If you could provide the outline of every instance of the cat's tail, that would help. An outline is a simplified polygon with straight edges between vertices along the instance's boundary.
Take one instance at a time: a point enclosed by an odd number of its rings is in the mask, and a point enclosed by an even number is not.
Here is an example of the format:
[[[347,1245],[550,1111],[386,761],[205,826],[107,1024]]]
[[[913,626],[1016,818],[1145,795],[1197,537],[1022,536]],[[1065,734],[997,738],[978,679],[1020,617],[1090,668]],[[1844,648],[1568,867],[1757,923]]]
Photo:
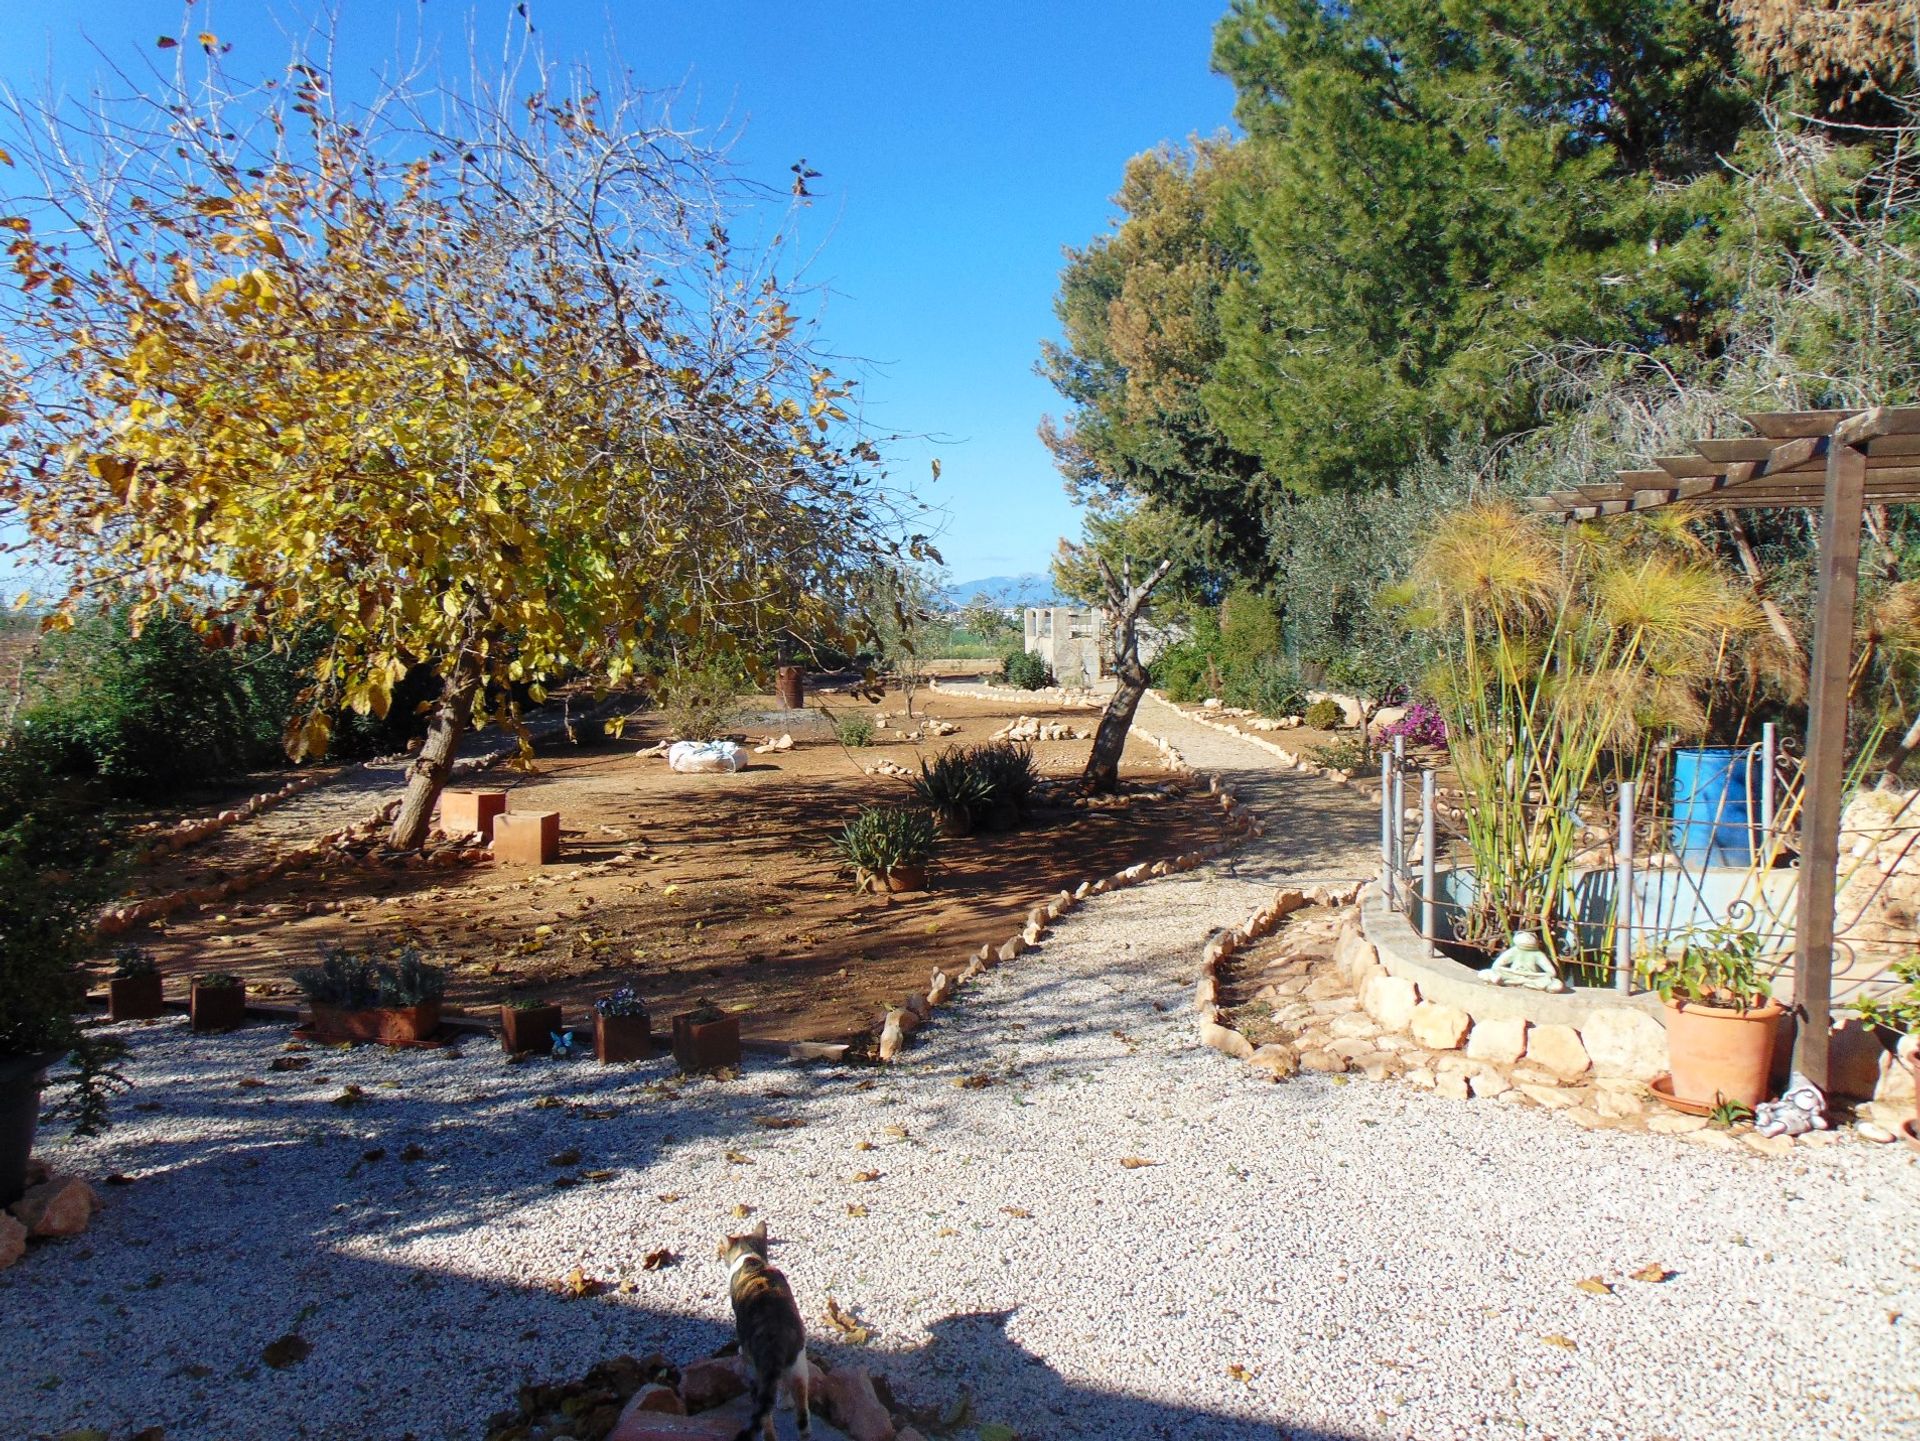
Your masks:
[[[734,1441],[755,1441],[756,1435],[771,1416],[775,1408],[781,1379],[780,1373],[769,1368],[768,1374],[754,1373],[753,1410],[746,1424],[735,1436]]]

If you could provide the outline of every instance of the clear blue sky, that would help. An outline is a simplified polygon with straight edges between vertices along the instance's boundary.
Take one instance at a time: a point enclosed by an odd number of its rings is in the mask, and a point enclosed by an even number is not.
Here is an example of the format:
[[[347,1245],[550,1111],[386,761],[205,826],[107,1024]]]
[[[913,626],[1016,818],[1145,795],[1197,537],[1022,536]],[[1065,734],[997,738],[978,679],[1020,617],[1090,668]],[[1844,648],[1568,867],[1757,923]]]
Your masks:
[[[705,123],[742,125],[734,159],[753,177],[781,185],[798,158],[822,173],[804,231],[820,255],[810,278],[830,286],[823,337],[834,352],[867,359],[868,419],[881,428],[937,438],[892,446],[895,474],[947,512],[941,545],[956,580],[1045,568],[1057,538],[1079,526],[1034,427],[1059,399],[1032,371],[1040,341],[1054,332],[1051,303],[1064,245],[1082,243],[1107,225],[1125,159],[1158,143],[1227,124],[1232,90],[1208,69],[1211,30],[1226,0],[965,0],[940,5],[875,0],[529,0],[528,11],[549,59],[606,59],[610,44],[646,86],[683,87],[679,109]],[[158,35],[209,29],[236,47],[229,63],[241,75],[276,65],[321,5],[203,0],[189,8],[152,0],[15,0],[0,31],[0,78],[18,89],[90,87],[105,61],[145,62]],[[343,92],[422,39],[452,63],[465,58],[468,23],[495,54],[515,0],[341,0],[336,85]],[[944,479],[928,483],[928,460],[940,456]]]

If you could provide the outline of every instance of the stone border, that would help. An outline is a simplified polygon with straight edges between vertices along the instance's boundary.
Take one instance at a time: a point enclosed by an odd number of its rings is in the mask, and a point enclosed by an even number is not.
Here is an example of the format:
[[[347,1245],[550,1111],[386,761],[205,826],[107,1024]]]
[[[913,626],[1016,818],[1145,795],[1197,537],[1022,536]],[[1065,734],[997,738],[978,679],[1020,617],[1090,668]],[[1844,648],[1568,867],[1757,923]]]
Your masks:
[[[223,810],[214,815],[178,821],[132,856],[134,865],[151,865],[289,800],[337,780],[348,773],[350,768],[343,768],[328,776],[311,774],[295,777],[277,789],[253,795],[239,806]]]
[[[1380,798],[1379,784],[1368,785],[1354,773],[1322,765],[1230,722],[1213,720],[1203,712],[1185,709],[1155,689],[1149,689],[1144,696],[1172,710],[1186,720],[1240,740],[1267,752],[1280,762],[1281,769],[1320,776],[1334,783],[1350,787],[1377,802]]]
[[[1283,888],[1239,925],[1214,934],[1203,949],[1194,1002],[1199,1043],[1250,1064],[1275,1080],[1294,1074],[1299,1064],[1293,1048],[1277,1045],[1254,1046],[1243,1033],[1227,1025],[1219,1003],[1219,965],[1275,931],[1289,915],[1313,905],[1350,905],[1364,882],[1356,882],[1344,887]]]

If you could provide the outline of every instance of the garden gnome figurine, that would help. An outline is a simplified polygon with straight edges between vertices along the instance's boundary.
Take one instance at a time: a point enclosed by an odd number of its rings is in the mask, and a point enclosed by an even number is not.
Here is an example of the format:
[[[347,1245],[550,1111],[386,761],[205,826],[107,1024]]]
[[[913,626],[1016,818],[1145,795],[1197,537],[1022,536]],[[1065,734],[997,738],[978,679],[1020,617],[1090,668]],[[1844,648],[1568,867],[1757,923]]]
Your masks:
[[[1516,986],[1550,992],[1565,992],[1568,988],[1558,975],[1551,958],[1540,949],[1538,938],[1529,931],[1514,932],[1511,945],[1494,960],[1485,978],[1491,984]]]
[[[1823,1091],[1798,1072],[1793,1072],[1785,1093],[1777,1100],[1757,1105],[1754,1114],[1754,1129],[1761,1136],[1792,1136],[1829,1128],[1825,1113],[1826,1101]]]

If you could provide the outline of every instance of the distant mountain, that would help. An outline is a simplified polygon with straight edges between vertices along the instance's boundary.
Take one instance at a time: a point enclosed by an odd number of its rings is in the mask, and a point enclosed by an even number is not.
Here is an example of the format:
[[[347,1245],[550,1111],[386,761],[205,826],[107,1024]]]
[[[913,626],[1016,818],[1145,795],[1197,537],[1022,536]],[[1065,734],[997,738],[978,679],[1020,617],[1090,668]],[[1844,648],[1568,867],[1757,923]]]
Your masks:
[[[1024,605],[1043,606],[1060,605],[1068,603],[1057,591],[1050,576],[1043,573],[1025,573],[1009,576],[994,576],[955,583],[945,588],[939,595],[948,606],[959,608],[971,603],[975,597],[983,593],[1002,606]]]

